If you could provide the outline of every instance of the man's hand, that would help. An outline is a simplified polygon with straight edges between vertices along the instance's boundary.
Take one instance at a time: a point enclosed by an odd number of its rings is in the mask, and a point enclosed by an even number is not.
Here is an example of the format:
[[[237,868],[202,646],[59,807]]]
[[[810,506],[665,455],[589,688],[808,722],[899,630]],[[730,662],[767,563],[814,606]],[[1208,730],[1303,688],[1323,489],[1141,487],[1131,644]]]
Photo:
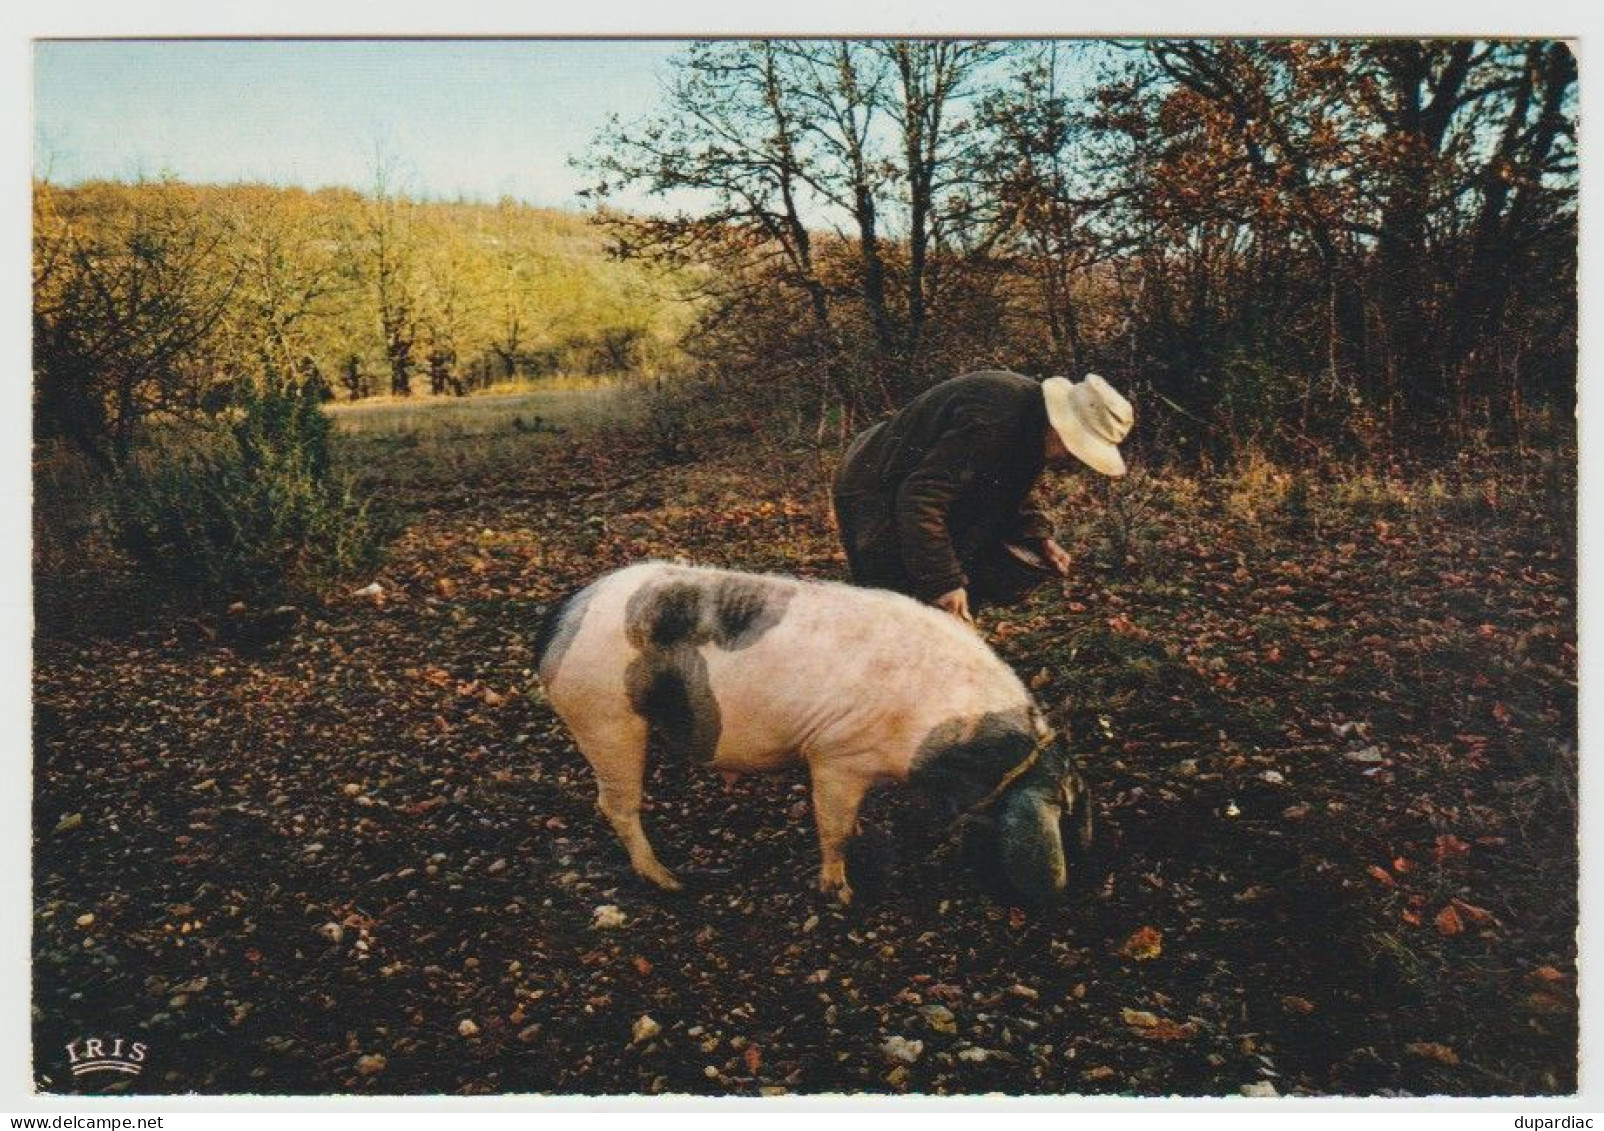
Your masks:
[[[1058,576],[1065,577],[1069,575],[1072,564],[1072,560],[1069,554],[1052,538],[1042,540],[1042,552],[1048,564]]]
[[[969,611],[966,590],[961,587],[948,592],[934,599],[931,603],[936,607],[950,614],[967,623],[973,623],[973,619]]]

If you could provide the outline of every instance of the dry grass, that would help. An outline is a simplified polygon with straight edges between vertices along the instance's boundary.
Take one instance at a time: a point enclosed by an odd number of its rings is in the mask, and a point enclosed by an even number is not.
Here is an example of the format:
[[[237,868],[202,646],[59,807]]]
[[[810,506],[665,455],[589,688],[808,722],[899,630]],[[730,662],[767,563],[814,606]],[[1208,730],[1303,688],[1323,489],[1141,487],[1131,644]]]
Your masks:
[[[403,507],[440,491],[455,492],[470,484],[477,490],[528,483],[532,476],[544,479],[550,473],[537,467],[551,442],[640,421],[647,399],[643,381],[627,379],[566,378],[542,381],[534,387],[462,397],[375,398],[354,404],[331,405],[328,409],[336,424],[336,457],[366,488]]]
[[[488,393],[465,397],[421,395],[409,398],[377,397],[353,403],[330,404],[327,408],[339,434],[367,438],[414,437],[432,439],[490,436],[530,432],[583,430],[610,423],[626,423],[635,418],[640,382],[618,379],[584,378],[557,378],[526,387],[502,386]]]

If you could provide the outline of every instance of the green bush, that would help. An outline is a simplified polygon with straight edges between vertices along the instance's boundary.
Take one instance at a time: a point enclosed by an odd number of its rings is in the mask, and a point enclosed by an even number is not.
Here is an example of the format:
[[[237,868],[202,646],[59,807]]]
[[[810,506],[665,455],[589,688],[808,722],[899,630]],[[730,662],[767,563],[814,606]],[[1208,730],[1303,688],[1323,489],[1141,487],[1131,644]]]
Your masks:
[[[157,581],[214,600],[277,601],[316,591],[322,584],[374,567],[391,532],[389,521],[353,495],[349,483],[330,468],[330,422],[319,406],[318,390],[310,384],[292,385],[272,380],[240,390],[234,407],[214,429],[188,442],[145,454],[121,476],[112,514],[119,542],[141,569]]]

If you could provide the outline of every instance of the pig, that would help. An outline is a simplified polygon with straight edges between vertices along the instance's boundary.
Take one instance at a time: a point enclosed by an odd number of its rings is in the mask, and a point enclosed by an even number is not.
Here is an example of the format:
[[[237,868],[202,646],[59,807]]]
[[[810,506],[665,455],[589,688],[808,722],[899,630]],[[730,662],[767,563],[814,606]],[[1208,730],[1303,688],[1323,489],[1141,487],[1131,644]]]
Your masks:
[[[549,606],[534,643],[545,696],[597,776],[597,806],[621,839],[635,873],[664,890],[680,890],[681,883],[657,858],[639,816],[649,749],[730,775],[807,765],[821,856],[818,889],[851,903],[843,850],[856,831],[860,804],[871,787],[908,782],[955,815],[984,810],[1002,872],[1018,893],[1033,901],[1051,901],[1067,888],[1065,829],[1085,848],[1091,837],[1091,807],[1085,783],[1021,681],[970,626],[899,593],[775,575],[759,575],[651,561],[618,570]]]

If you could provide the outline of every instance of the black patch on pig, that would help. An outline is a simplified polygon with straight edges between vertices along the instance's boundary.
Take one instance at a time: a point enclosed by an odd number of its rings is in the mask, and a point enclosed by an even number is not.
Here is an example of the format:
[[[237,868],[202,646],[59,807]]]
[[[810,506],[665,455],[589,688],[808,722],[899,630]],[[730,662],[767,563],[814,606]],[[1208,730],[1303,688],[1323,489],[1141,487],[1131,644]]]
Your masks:
[[[534,647],[538,670],[542,680],[549,681],[559,669],[565,654],[578,632],[592,593],[592,586],[585,586],[568,592],[546,606],[534,638]]]
[[[764,579],[722,576],[657,578],[642,585],[625,605],[625,634],[638,653],[626,669],[626,684],[631,705],[670,748],[698,760],[712,760],[721,731],[721,716],[701,648],[709,644],[730,652],[748,647],[783,619],[794,587]]]
[[[1060,898],[1066,889],[1069,871],[1060,823],[1062,812],[1054,795],[1028,787],[1017,791],[1011,790],[999,804],[998,824],[998,846],[1002,871],[1010,886],[1028,903],[1045,904]]]
[[[1035,761],[975,819],[962,827],[962,856],[980,887],[994,898],[1010,904],[1050,902],[1064,894],[1058,883],[1066,876],[1072,884],[1082,869],[1069,863],[1072,850],[1079,847],[1082,820],[1090,816],[1090,793],[1074,766],[1062,734],[1044,746]],[[968,811],[992,792],[1005,775],[1028,757],[1035,741],[1027,712],[1009,712],[951,721],[933,730],[916,762],[914,777],[953,812]]]
[[[960,831],[959,855],[976,885],[990,898],[1001,903],[1014,903],[1016,894],[1004,871],[1001,856],[1001,838],[995,820],[971,822]]]
[[[1008,772],[1025,760],[1036,741],[1028,708],[1022,706],[1016,709],[948,720],[931,729],[915,753],[908,781],[954,814],[969,809],[988,795]],[[1036,775],[1029,772],[1020,779],[1020,784]]]
[[[753,644],[783,619],[794,591],[792,587],[759,579],[734,577],[719,579],[713,592],[713,618],[714,640],[724,650],[741,650]]]
[[[632,708],[649,723],[653,732],[668,750],[696,761],[712,761],[721,731],[720,709],[709,684],[705,661],[693,647],[680,646],[669,650],[646,653],[632,660],[626,671],[626,686]]]
[[[638,645],[662,649],[686,643],[701,643],[702,593],[698,586],[682,581],[653,586],[644,586],[632,597],[626,610],[626,621],[630,628],[631,640]]]
[[[650,723],[655,733],[669,748],[694,760],[711,761],[721,732],[721,714],[700,649],[707,644],[731,651],[748,647],[782,619],[791,596],[791,587],[759,579],[723,577],[704,578],[666,577],[646,582],[630,597],[625,610],[625,634],[638,653],[626,669],[626,686],[632,708]]]
[[[725,650],[739,650],[750,646],[783,620],[795,587],[763,578],[730,576],[694,579],[661,579],[644,583],[629,600],[625,609],[626,633],[631,643],[643,650],[712,643]]]

